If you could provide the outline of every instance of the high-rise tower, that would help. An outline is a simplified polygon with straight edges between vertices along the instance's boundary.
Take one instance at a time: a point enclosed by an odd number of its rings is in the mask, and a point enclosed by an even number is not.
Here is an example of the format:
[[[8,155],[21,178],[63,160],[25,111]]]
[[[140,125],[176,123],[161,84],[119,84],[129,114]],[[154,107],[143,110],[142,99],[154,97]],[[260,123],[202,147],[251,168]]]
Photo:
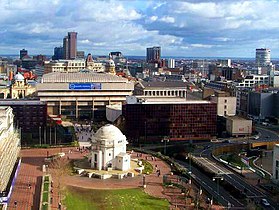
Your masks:
[[[161,57],[161,47],[150,47],[152,48],[147,48],[146,61],[149,63],[160,63]]]
[[[69,54],[68,52],[69,59],[75,59],[77,54],[77,32],[68,32],[68,50]]]
[[[270,49],[262,48],[258,49],[256,49],[256,63],[257,67],[265,67],[269,65],[270,65],[271,62],[270,57]]]
[[[68,46],[68,36],[65,36],[63,39],[63,58],[65,59],[69,59],[69,55],[68,50],[69,49]]]

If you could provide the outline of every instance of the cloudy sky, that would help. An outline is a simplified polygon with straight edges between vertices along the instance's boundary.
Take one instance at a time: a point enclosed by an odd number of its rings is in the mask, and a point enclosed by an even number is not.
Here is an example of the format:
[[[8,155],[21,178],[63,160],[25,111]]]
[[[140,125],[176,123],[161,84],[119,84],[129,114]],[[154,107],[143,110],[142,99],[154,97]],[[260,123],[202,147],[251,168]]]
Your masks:
[[[21,48],[27,48],[30,54],[52,54],[54,46],[61,46],[63,37],[70,31],[78,31],[78,49],[96,55],[107,54],[111,51],[121,51],[125,55],[145,55],[146,47],[161,45],[163,56],[201,56],[212,57],[216,56],[229,57],[254,57],[256,48],[265,47],[271,49],[272,58],[279,58],[279,0],[170,0],[60,0],[0,0],[0,54],[17,54]]]

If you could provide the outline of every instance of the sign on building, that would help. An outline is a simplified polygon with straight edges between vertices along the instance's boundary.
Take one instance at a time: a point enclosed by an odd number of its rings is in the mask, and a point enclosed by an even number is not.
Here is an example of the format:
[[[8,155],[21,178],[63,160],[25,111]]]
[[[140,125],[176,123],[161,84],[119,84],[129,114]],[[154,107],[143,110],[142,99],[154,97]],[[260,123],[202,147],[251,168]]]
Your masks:
[[[93,90],[95,89],[100,90],[101,88],[101,83],[69,83],[69,89],[72,90]]]

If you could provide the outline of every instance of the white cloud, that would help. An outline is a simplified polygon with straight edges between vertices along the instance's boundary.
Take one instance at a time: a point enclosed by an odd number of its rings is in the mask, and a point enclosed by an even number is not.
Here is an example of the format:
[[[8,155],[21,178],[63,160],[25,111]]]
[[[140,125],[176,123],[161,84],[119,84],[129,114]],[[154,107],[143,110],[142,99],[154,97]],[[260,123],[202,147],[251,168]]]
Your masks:
[[[162,16],[164,17],[160,18],[160,21],[168,23],[175,23],[175,18],[170,16]]]
[[[192,44],[189,46],[196,48],[212,48],[213,46],[214,45],[202,44],[198,43],[196,44]]]

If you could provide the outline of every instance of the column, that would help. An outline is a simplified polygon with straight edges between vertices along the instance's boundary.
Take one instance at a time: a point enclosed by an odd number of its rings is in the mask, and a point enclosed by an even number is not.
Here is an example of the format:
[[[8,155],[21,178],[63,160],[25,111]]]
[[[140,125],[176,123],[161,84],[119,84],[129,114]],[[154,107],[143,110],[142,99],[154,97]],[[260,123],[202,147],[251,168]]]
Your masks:
[[[78,119],[78,99],[76,97],[76,119]]]
[[[92,121],[94,121],[94,98],[92,98]]]
[[[61,115],[62,111],[61,113],[62,105],[61,99],[60,97],[59,104],[59,115]]]

